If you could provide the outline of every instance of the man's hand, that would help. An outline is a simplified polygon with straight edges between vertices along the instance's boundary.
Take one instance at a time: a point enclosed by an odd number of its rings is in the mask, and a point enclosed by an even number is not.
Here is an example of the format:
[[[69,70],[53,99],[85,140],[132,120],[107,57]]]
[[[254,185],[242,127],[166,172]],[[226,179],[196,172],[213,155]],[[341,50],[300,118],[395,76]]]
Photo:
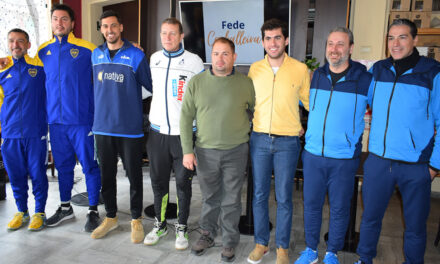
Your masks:
[[[302,137],[304,135],[305,131],[302,127],[299,133],[299,137]]]
[[[4,69],[10,62],[8,58],[6,57],[2,58],[0,58],[0,69]]]
[[[189,170],[194,170],[195,166],[197,166],[197,162],[194,154],[192,153],[188,154],[184,154],[183,159],[183,166]]]
[[[430,168],[429,167],[430,177],[431,175],[431,180],[434,180],[434,178],[437,174],[437,172],[433,170]]]

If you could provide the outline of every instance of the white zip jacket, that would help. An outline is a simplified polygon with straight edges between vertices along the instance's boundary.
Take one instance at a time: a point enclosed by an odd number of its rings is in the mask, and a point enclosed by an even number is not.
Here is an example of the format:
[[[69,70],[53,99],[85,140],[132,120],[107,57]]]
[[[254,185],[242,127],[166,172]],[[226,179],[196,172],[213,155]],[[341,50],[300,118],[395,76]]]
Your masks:
[[[158,51],[151,56],[150,63],[151,74],[153,83],[153,94],[149,117],[152,129],[162,134],[173,135],[180,135],[180,115],[183,99],[189,80],[195,75],[203,71],[204,69],[203,61],[197,55],[185,50],[181,46],[179,50],[171,53],[164,50]]]

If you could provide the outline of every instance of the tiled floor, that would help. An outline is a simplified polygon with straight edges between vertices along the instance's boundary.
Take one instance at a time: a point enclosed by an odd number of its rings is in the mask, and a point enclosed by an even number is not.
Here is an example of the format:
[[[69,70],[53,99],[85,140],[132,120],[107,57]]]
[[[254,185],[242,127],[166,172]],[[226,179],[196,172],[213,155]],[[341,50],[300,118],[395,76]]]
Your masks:
[[[175,220],[170,220],[170,233],[155,246],[149,247],[142,244],[134,244],[130,243],[129,184],[120,165],[118,176],[118,189],[119,221],[120,227],[113,231],[105,238],[98,240],[91,239],[88,233],[83,232],[87,207],[74,206],[76,219],[54,228],[47,228],[39,232],[29,232],[25,228],[12,232],[6,231],[6,226],[16,211],[11,189],[9,183],[7,187],[7,201],[0,201],[0,263],[4,264],[49,263],[70,263],[74,264],[85,263],[176,263],[180,264],[189,263],[220,263],[221,239],[217,236],[216,247],[209,249],[203,256],[197,257],[190,254],[189,250],[181,251],[174,250],[174,235],[172,224]],[[403,225],[400,201],[397,195],[393,195],[383,223],[382,235],[378,247],[378,256],[374,263],[403,263],[402,245]],[[290,257],[292,264],[305,246],[304,242],[302,192],[296,190],[293,196],[294,202],[294,211],[291,240]],[[432,198],[431,211],[428,224],[428,240],[425,258],[425,263],[440,263],[440,249],[433,246],[440,216],[440,198]],[[199,236],[197,221],[200,213],[201,203],[200,191],[196,176],[193,183],[193,192],[190,219],[189,218],[190,241],[194,242]],[[246,263],[247,256],[254,246],[253,237],[242,235],[240,245],[236,250],[237,257],[234,263]],[[59,203],[58,184],[55,178],[50,177],[49,194],[46,211],[49,216],[54,213]],[[144,205],[150,205],[153,200],[148,168],[144,169]],[[85,191],[84,177],[78,166],[75,171],[75,178],[77,182],[74,186],[73,194]],[[274,231],[271,232],[270,254],[264,258],[264,263],[275,263]],[[340,252],[339,257],[341,263],[353,263],[356,259],[356,254]],[[322,234],[328,230],[328,206],[324,210]],[[270,214],[274,224],[276,204],[272,193],[270,201],[271,205]],[[146,216],[143,222],[146,233],[153,227],[153,220]],[[325,243],[322,238],[319,248],[321,260],[325,250]],[[242,192],[243,212],[246,204],[246,187]],[[171,201],[175,201],[175,187],[172,181],[171,188]],[[29,208],[33,214],[33,197],[30,190]],[[358,231],[361,208],[359,200],[357,226]],[[99,206],[101,217],[105,215],[104,206]]]

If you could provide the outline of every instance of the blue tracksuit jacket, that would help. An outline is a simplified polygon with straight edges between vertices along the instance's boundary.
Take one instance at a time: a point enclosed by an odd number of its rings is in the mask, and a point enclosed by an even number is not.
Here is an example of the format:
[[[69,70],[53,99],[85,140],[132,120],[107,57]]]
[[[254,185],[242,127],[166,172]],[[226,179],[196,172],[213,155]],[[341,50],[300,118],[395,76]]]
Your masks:
[[[45,106],[46,104],[46,93],[44,84],[45,80],[45,74],[42,66],[39,60],[30,58],[27,54],[18,60],[10,58],[13,62],[0,72],[0,84],[4,97],[1,101],[2,105],[0,111],[0,120],[3,138],[26,138],[41,137],[47,135],[47,118]]]
[[[358,157],[361,151],[361,142],[364,129],[364,115],[366,110],[368,90],[371,80],[371,74],[367,72],[365,66],[357,62],[349,60],[351,67],[345,76],[341,78],[333,87],[328,64],[316,70],[313,76],[310,89],[310,110],[308,118],[308,125],[306,135],[306,142],[305,149],[309,152],[315,155],[325,157],[343,159]]]
[[[42,61],[46,75],[47,103],[48,120],[49,124],[78,125],[87,125],[91,126],[93,122],[93,112],[94,108],[93,101],[93,89],[92,76],[91,53],[97,46],[87,41],[76,38],[71,32],[68,36],[64,36],[60,42],[57,37],[41,45],[37,53],[37,57]]]
[[[374,154],[383,158],[407,162],[429,162],[432,167],[440,169],[440,68],[440,63],[425,57],[421,57],[416,66],[397,78],[390,58],[375,63],[371,70],[373,77],[369,93],[369,103],[372,108],[372,121],[369,140],[369,151]],[[438,130],[435,137],[434,129]]]
[[[144,136],[143,127],[142,98],[142,85],[148,90],[152,92],[152,85],[150,69],[145,55],[142,51],[135,47],[128,40],[123,40],[124,44],[111,60],[109,51],[106,43],[95,49],[92,55],[94,85],[95,107],[94,121],[92,130],[95,134],[136,138]]]

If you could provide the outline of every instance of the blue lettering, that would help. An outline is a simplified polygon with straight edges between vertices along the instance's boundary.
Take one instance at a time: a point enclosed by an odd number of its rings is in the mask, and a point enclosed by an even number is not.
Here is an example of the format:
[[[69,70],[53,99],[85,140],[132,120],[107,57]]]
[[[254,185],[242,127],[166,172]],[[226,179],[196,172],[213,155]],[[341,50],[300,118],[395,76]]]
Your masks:
[[[243,22],[239,22],[237,19],[236,21],[232,23],[233,22],[229,22],[227,23],[226,21],[222,21],[222,29],[225,29],[225,27],[228,29],[243,29],[245,28],[245,24]]]
[[[173,79],[172,82],[172,87],[173,97],[177,97],[178,89],[177,83],[177,79]]]

